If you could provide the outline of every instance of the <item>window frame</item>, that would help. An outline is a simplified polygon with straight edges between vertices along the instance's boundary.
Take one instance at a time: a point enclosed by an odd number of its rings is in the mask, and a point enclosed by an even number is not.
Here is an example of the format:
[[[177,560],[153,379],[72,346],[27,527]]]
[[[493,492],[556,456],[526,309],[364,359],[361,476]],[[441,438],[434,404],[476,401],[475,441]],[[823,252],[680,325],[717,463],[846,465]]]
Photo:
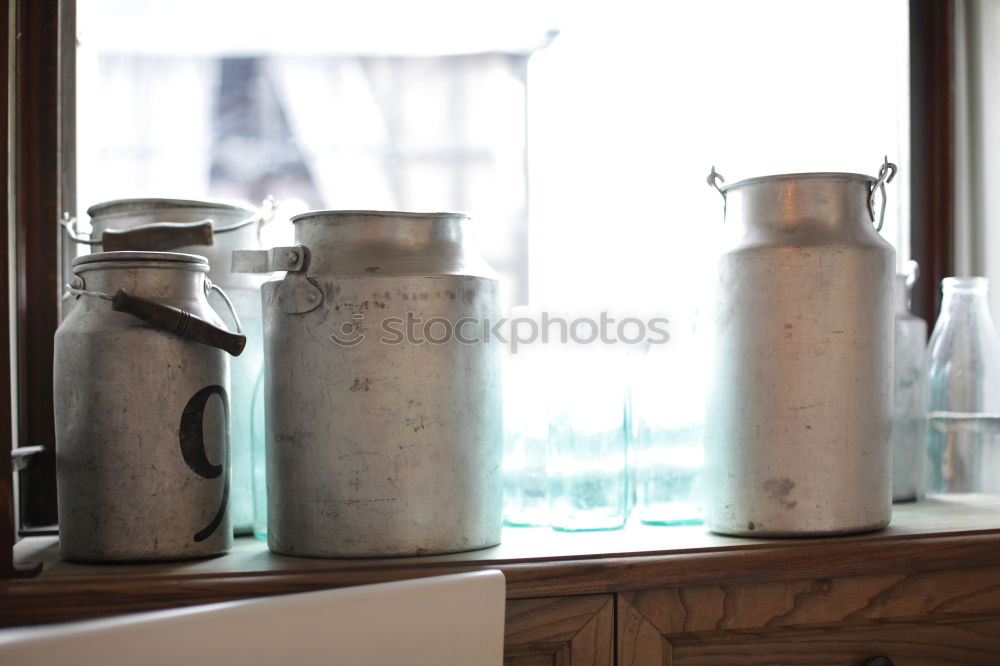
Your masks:
[[[16,523],[19,535],[53,531],[56,521],[54,427],[52,410],[53,336],[59,321],[61,228],[58,222],[63,211],[75,212],[72,187],[75,182],[73,72],[75,44],[75,0],[16,0],[14,11],[16,42],[15,48],[13,125],[13,199],[16,273],[16,329],[10,332],[16,340],[16,394],[14,398],[17,447],[43,446],[42,452],[32,456],[26,469],[19,474]]]
[[[3,167],[9,203],[3,210],[2,241],[13,241],[4,257],[3,287],[1,299],[13,315],[0,324],[0,337],[14,353],[0,359],[0,370],[17,379],[0,385],[0,509],[3,535],[0,541],[0,578],[20,575],[14,569],[12,551],[18,535],[52,531],[56,518],[54,436],[52,405],[53,336],[59,323],[62,252],[60,218],[64,212],[75,214],[75,0],[3,0],[5,36],[4,142],[8,158]],[[913,311],[933,323],[940,305],[939,282],[953,271],[954,221],[954,151],[953,122],[954,0],[910,0],[910,103],[912,174],[911,203],[911,256],[920,263],[922,275],[913,292]],[[15,514],[14,487],[9,450],[32,445],[46,447],[19,476],[20,521]]]
[[[911,257],[920,265],[920,277],[912,292],[912,311],[933,326],[940,310],[941,298],[940,285],[942,279],[955,274],[955,148],[954,133],[955,119],[954,0],[910,0],[910,34],[911,210]]]
[[[13,498],[13,474],[11,456],[13,434],[12,430],[10,366],[10,353],[0,355],[0,372],[7,380],[0,383],[0,519],[3,523],[0,538],[0,577],[14,574],[13,559],[13,545],[15,541],[15,510]],[[2,0],[3,46],[1,55],[4,91],[0,103],[0,114],[3,124],[0,141],[3,145],[5,158],[0,168],[5,183],[6,205],[0,207],[0,245],[8,249],[11,200],[13,192],[10,168],[13,161],[11,151],[12,127],[11,123],[12,71],[12,7],[9,0]],[[10,313],[9,290],[10,258],[8,250],[2,253],[1,271],[4,286],[0,292],[0,302],[5,313]],[[9,316],[0,325],[0,343],[9,351],[11,347]]]

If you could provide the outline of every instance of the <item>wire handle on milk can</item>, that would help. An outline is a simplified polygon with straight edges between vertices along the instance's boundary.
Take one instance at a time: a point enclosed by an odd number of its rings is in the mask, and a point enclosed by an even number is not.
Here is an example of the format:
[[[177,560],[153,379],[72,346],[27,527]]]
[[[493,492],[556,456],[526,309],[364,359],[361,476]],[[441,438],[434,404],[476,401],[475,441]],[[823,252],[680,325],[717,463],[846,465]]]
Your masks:
[[[214,220],[209,218],[192,222],[175,222],[165,221],[146,224],[124,230],[106,229],[99,238],[84,238],[77,226],[77,219],[64,212],[63,218],[60,222],[69,238],[79,244],[90,246],[101,246],[104,251],[123,251],[140,249],[146,251],[168,251],[183,247],[196,246],[213,246],[215,234],[232,232],[250,225],[257,225],[258,230],[273,219],[276,206],[275,199],[268,195],[254,214],[228,226],[215,228]]]
[[[876,231],[881,231],[884,223],[884,217],[887,201],[885,185],[893,180],[898,170],[897,166],[893,163],[889,163],[886,155],[883,164],[879,170],[878,175],[869,192],[867,204],[869,214],[873,223],[875,222],[875,196],[877,190],[882,193],[882,201]],[[719,185],[725,183],[725,178],[717,172],[713,164],[706,180],[710,187],[714,187],[724,199],[724,207],[727,202],[726,191]]]
[[[69,293],[78,296],[88,296],[110,301],[113,310],[134,316],[160,329],[185,339],[221,349],[233,356],[239,356],[245,347],[247,340],[232,302],[221,288],[206,279],[206,291],[216,290],[227,304],[236,324],[237,332],[233,333],[217,326],[186,310],[134,296],[126,290],[121,288],[112,296],[103,292],[91,291],[67,285]]]
[[[105,231],[100,238],[90,239],[82,237],[77,227],[77,218],[64,214],[61,224],[69,238],[77,243],[90,246],[101,246],[104,251],[120,251],[141,248],[147,251],[167,251],[182,247],[197,245],[213,245],[213,219],[207,219],[185,223],[173,222],[159,222],[123,230],[110,229]]]
[[[99,241],[104,251],[122,251],[140,248],[149,251],[167,251],[182,247],[193,246],[209,246],[213,244],[213,219],[207,219],[189,223],[161,222],[124,230],[109,229],[104,232]]]
[[[237,230],[252,224],[257,225],[258,235],[261,228],[273,219],[277,205],[276,198],[272,195],[268,195],[261,203],[261,204],[254,214],[240,221],[225,227],[215,229],[216,234],[229,232]]]
[[[724,214],[723,216],[724,220],[727,210],[727,200],[725,191],[720,187],[720,183],[725,183],[725,178],[719,173],[718,173],[713,165],[711,168],[711,172],[707,178],[707,183],[712,187],[717,190],[722,197],[724,202]]]
[[[883,163],[879,170],[878,176],[870,191],[868,201],[868,209],[872,222],[875,222],[875,211],[874,206],[876,189],[880,191],[882,196],[882,200],[879,218],[875,231],[881,231],[884,223],[884,216],[887,203],[887,199],[885,189],[885,185],[893,180],[898,170],[895,164],[889,162],[886,155]]]
[[[711,168],[711,172],[707,178],[707,183],[714,188],[725,198],[725,193],[720,186],[719,183],[725,183],[725,178],[719,173],[718,173],[713,165]]]

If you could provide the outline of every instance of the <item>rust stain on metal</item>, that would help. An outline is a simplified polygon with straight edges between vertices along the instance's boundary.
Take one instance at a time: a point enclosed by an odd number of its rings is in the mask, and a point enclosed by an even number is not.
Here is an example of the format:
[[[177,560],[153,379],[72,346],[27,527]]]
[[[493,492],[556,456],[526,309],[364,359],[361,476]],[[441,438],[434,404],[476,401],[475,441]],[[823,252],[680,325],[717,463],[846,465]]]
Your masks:
[[[769,498],[777,501],[786,509],[792,509],[797,505],[797,501],[789,500],[789,495],[796,485],[791,479],[785,478],[783,479],[769,479],[764,484],[764,489],[768,494]]]

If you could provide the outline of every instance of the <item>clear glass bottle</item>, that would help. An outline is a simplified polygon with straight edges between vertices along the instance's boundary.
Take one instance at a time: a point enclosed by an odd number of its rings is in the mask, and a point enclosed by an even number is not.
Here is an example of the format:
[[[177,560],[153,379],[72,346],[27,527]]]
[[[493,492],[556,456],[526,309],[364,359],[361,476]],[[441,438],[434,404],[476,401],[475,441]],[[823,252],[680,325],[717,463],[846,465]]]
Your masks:
[[[250,426],[251,431],[252,486],[253,508],[253,535],[259,539],[267,540],[267,503],[266,458],[265,406],[264,373],[262,369],[254,383]]]
[[[232,469],[230,503],[234,532],[237,536],[249,534],[255,530],[255,511],[253,459],[253,406],[255,386],[263,366],[263,328],[260,289],[255,288],[231,288],[227,290],[240,315],[240,321],[247,338],[247,345],[242,354],[231,361],[231,409]],[[213,306],[217,309],[225,307],[218,299],[212,299]]]
[[[549,410],[544,345],[536,345],[505,353],[503,371],[504,399],[504,450],[503,461],[504,483],[504,523],[510,526],[548,526],[547,455],[547,443],[549,432]]]
[[[704,366],[699,341],[692,329],[676,328],[668,344],[649,345],[634,383],[633,397],[636,438],[636,476],[639,518],[644,524],[667,525],[693,525],[703,523],[702,480],[703,475],[704,387]]]
[[[910,287],[916,279],[916,264],[912,261],[909,274],[897,274],[895,283],[894,392],[891,441],[893,454],[893,502],[914,501],[923,493],[923,448],[927,438],[927,402],[923,364],[927,338],[927,323],[909,311]]]
[[[609,346],[597,343],[552,349],[554,364],[550,385],[554,390],[551,398],[554,409],[550,421],[547,453],[548,469],[549,522],[552,528],[564,531],[617,529],[625,525],[629,509],[629,493],[627,469],[629,438],[629,406],[624,359]]]
[[[950,419],[934,413],[1000,414],[1000,340],[992,322],[987,299],[988,281],[985,277],[951,278],[942,280],[943,297],[941,311],[929,341],[926,358],[930,398],[931,426],[928,438],[929,471],[928,488],[929,492],[996,492],[1000,485],[1000,458],[995,451],[997,445],[992,434],[975,420]]]

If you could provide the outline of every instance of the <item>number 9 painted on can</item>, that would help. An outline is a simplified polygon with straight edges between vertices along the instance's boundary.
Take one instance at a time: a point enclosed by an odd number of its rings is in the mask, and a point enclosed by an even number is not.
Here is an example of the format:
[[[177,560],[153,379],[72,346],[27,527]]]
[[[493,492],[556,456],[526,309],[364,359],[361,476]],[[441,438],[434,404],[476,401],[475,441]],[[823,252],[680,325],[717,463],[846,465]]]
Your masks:
[[[210,398],[215,394],[219,397],[224,407],[224,432],[228,432],[230,415],[228,396],[224,387],[217,385],[210,385],[198,391],[187,403],[182,413],[179,431],[179,444],[184,461],[191,470],[205,479],[214,479],[224,474],[224,484],[221,505],[210,522],[193,536],[194,542],[201,542],[210,536],[221,524],[227,508],[230,486],[229,466],[230,462],[230,446],[225,445],[225,466],[213,464],[209,461],[205,444],[203,423],[206,407]]]

